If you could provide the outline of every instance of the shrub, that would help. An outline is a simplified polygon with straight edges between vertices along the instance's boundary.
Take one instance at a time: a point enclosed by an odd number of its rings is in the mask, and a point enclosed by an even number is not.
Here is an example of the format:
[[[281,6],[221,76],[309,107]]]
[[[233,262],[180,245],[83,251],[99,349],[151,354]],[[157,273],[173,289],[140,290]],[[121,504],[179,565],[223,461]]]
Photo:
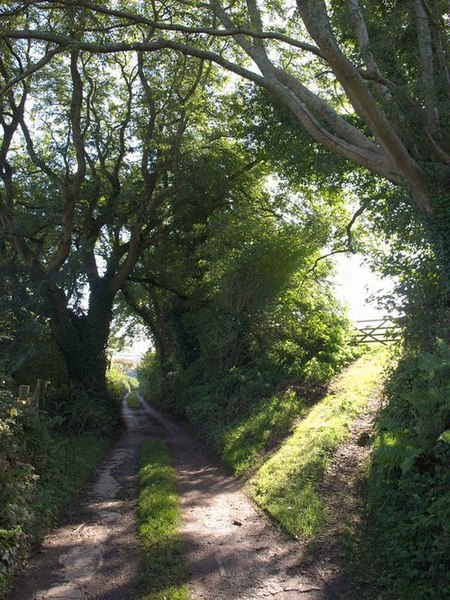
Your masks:
[[[108,390],[116,402],[120,403],[124,395],[137,387],[138,383],[137,379],[126,374],[114,367],[113,367],[108,370],[106,375]]]
[[[96,431],[103,435],[112,435],[119,421],[121,393],[118,387],[111,386],[112,393],[101,396],[93,393],[83,387],[70,384],[66,384],[50,392],[46,402],[47,409],[50,414],[58,415],[62,427],[67,431],[74,433],[81,433],[87,431]]]
[[[0,386],[0,592],[6,584],[7,576],[13,565],[18,559],[19,549],[27,544],[28,539],[26,531],[31,525],[33,516],[29,509],[38,477],[33,467],[28,460],[23,428],[20,419],[24,409],[14,399],[2,383]]]
[[[369,479],[369,515],[371,523],[373,554],[379,559],[378,570],[384,575],[376,581],[385,598],[407,599],[413,597],[419,600],[449,598],[450,594],[450,469],[450,447],[445,433],[450,427],[450,347],[442,341],[437,341],[432,352],[420,352],[402,357],[387,386],[388,403],[378,417],[377,435]]]
[[[149,402],[157,406],[161,405],[163,393],[162,392],[162,373],[161,366],[154,351],[149,351],[143,357],[137,368],[137,373],[140,389],[142,393]]]
[[[68,423],[79,428],[81,416],[74,409],[62,418],[55,418],[29,407],[26,403],[18,402],[0,381],[0,597],[7,586],[9,574],[20,564],[22,556],[27,553],[32,542],[38,540],[55,521],[60,509],[81,486],[102,455],[108,443],[107,439],[97,434],[69,435],[66,430],[62,435],[58,427],[65,429]]]

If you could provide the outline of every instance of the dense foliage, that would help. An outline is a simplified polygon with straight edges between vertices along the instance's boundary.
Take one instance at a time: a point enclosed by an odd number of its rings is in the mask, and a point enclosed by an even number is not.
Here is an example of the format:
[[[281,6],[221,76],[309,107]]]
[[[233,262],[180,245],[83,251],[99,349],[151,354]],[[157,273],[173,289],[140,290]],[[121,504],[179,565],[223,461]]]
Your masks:
[[[331,267],[325,260],[313,265],[319,255],[321,243],[328,237],[331,224],[310,210],[307,215],[292,222],[292,215],[277,212],[270,197],[252,183],[253,204],[239,196],[227,210],[212,215],[206,223],[201,223],[159,248],[155,256],[147,255],[146,271],[165,273],[167,290],[128,289],[128,299],[147,321],[156,344],[156,356],[149,353],[137,371],[150,399],[191,420],[217,445],[222,446],[227,425],[247,417],[277,390],[294,386],[301,393],[307,387],[310,393],[330,380],[331,376],[349,359],[347,321],[332,294],[326,279]],[[166,274],[171,274],[176,293],[170,290]]]
[[[378,418],[375,445],[369,475],[369,550],[373,567],[372,575],[375,585],[386,598],[444,599],[450,594],[450,471],[448,467],[450,460],[450,404],[448,396],[450,377],[450,350],[447,343],[439,340],[432,351],[410,351],[403,356],[389,379],[386,391],[388,402]]]
[[[449,223],[450,101],[448,3],[443,0],[366,0],[297,0],[296,4],[262,1],[157,3],[32,0],[2,3],[0,14],[2,29],[0,67],[0,271],[4,285],[0,321],[1,367],[14,372],[19,382],[44,373],[59,387],[47,402],[65,428],[77,434],[88,429],[109,433],[117,419],[117,406],[106,391],[106,348],[114,306],[120,291],[128,307],[149,325],[157,353],[147,358],[141,370],[154,399],[196,422],[218,446],[230,449],[232,425],[242,432],[253,421],[263,451],[273,432],[285,433],[291,412],[303,405],[296,393],[322,385],[347,360],[345,319],[329,292],[329,264],[317,259],[325,244],[333,251],[357,247],[350,225],[365,212],[376,235],[371,254],[384,273],[397,275],[406,336],[405,355],[390,380],[387,408],[380,414],[371,474],[371,514],[383,541],[378,555],[384,557],[397,583],[381,585],[382,594],[444,594],[446,484],[448,413],[448,366],[450,263]],[[35,480],[35,465],[24,456],[45,456],[51,424],[5,399],[1,423],[5,474],[14,463],[26,505]],[[283,173],[278,183],[298,192],[297,210],[283,198],[271,198],[263,160]],[[265,89],[264,101],[244,86],[239,99],[212,62]],[[12,480],[5,482],[5,499],[27,520]],[[17,534],[13,512],[5,517],[6,547]],[[350,201],[355,211],[353,220],[343,218],[342,203]]]

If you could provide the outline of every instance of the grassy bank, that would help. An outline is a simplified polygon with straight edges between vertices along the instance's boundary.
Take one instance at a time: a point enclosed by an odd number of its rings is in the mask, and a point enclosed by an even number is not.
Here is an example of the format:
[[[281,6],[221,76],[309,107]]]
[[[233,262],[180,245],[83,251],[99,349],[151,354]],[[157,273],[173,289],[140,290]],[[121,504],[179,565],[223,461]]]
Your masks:
[[[176,474],[172,467],[167,445],[159,440],[150,440],[144,444],[141,454],[141,466],[139,474],[141,489],[139,500],[139,534],[144,550],[144,568],[139,585],[141,592],[141,600],[188,600],[187,588],[183,584],[185,573],[182,558],[182,545],[178,535],[178,528],[180,521],[180,512],[176,490]]]
[[[47,468],[41,479],[37,494],[36,502],[31,507],[36,514],[36,531],[38,535],[43,534],[54,522],[59,513],[84,486],[103,456],[111,443],[111,439],[92,433],[84,433],[79,435],[70,435],[64,436],[55,434],[52,439],[52,448],[50,452]]]
[[[251,480],[251,490],[255,501],[277,520],[290,534],[298,536],[310,536],[318,532],[323,527],[325,506],[319,492],[326,470],[335,451],[348,435],[350,426],[355,417],[364,409],[380,380],[386,359],[386,354],[382,349],[362,357],[344,371],[334,384],[333,391],[313,407],[298,423],[293,432],[270,459],[260,468]]]

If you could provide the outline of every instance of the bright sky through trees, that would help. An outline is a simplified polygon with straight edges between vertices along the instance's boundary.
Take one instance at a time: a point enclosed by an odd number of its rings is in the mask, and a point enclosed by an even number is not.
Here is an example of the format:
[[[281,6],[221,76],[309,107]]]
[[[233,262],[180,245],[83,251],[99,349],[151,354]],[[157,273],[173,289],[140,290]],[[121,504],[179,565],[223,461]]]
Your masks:
[[[393,282],[374,273],[369,268],[361,255],[348,255],[340,254],[335,257],[336,267],[336,295],[340,300],[348,305],[349,318],[353,321],[381,318],[387,313],[381,308],[377,307],[376,299],[370,300],[372,296],[392,292],[393,288]]]

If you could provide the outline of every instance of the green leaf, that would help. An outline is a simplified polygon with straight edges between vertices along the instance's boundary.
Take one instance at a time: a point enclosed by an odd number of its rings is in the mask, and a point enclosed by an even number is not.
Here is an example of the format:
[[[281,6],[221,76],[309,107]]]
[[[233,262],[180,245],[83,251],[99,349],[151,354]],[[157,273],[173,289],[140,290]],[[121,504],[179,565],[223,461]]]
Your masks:
[[[445,431],[439,436],[438,441],[442,441],[446,443],[450,444],[450,429]]]

